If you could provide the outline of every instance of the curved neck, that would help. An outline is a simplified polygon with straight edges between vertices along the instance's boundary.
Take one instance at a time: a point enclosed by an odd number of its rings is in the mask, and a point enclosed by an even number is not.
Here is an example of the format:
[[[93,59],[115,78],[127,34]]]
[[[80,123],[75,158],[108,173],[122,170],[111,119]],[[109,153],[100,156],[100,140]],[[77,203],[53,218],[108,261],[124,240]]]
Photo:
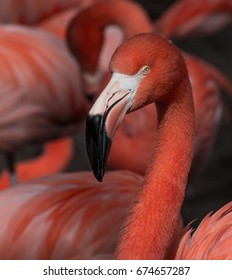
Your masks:
[[[117,259],[163,259],[172,239],[179,216],[184,196],[187,178],[191,163],[192,155],[192,148],[194,128],[194,112],[191,91],[191,87],[188,79],[186,77],[175,91],[173,101],[158,106],[159,122],[156,141],[153,158],[148,167],[144,181],[136,200],[137,202],[132,208],[120,240],[116,255]]]
[[[110,25],[118,25],[122,30],[126,39],[137,33],[146,32],[152,32],[152,25],[147,14],[145,12],[139,5],[123,0],[107,1],[109,0],[97,3],[81,13],[72,21],[68,29],[67,36],[68,43],[70,48],[80,63],[83,69],[88,72],[94,74],[97,68],[99,55],[101,50],[104,39],[103,36],[103,32],[106,27]]]
[[[130,37],[137,33],[153,31],[151,23],[148,16],[141,6],[137,4],[125,0],[121,0],[109,1],[108,0],[99,3],[91,8],[81,15],[78,20],[80,25],[87,28],[88,32],[92,30],[101,32],[106,26],[111,25],[117,25],[122,28],[126,38]],[[81,31],[86,35],[86,30]],[[89,25],[91,21],[92,25]]]

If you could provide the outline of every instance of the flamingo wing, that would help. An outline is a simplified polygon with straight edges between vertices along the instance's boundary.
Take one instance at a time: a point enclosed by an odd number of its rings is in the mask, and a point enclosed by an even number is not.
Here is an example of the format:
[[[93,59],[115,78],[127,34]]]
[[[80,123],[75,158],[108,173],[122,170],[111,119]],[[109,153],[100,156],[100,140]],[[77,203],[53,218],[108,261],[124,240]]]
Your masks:
[[[33,184],[25,184],[13,189],[9,189],[2,191],[0,199],[0,219],[1,223],[0,236],[0,259],[68,259],[72,258],[83,259],[89,259],[99,255],[112,254],[116,243],[118,239],[121,227],[129,206],[135,195],[140,183],[142,182],[142,177],[131,172],[120,171],[118,172],[110,172],[106,177],[103,183],[97,183],[93,176],[88,172],[69,174],[61,174],[46,178],[35,180]]]

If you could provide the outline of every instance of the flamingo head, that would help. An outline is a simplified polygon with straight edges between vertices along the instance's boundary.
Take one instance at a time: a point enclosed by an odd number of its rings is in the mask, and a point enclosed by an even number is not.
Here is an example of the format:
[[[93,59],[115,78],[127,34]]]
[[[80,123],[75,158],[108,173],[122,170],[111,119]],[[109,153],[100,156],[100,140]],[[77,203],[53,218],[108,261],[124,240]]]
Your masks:
[[[182,75],[181,70],[186,67],[180,67],[184,62],[180,53],[174,45],[160,36],[150,33],[145,33],[136,35],[125,42],[116,50],[111,60],[109,68],[112,74],[111,79],[94,104],[89,113],[87,118],[86,135],[86,144],[88,156],[95,176],[100,182],[103,178],[105,170],[105,166],[115,132],[122,122],[125,114],[138,109],[151,103],[164,103],[169,101],[172,90],[180,83]]]

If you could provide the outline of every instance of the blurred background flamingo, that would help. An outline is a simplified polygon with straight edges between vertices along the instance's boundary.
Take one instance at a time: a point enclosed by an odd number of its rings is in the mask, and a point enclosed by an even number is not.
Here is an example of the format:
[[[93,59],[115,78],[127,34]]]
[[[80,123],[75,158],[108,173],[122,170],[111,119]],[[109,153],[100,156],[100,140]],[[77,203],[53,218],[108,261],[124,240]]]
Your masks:
[[[55,14],[38,23],[37,26],[43,29],[52,33],[62,39],[65,40],[66,36],[67,27],[74,16],[78,14],[82,9],[82,7],[80,8],[71,8]]]
[[[230,0],[206,0],[200,1],[186,0],[181,1],[177,1],[167,9],[155,23],[155,30],[157,30],[162,34],[168,37],[172,37],[182,38],[187,37],[191,38],[203,36],[215,33],[227,26],[232,24],[232,5]]]
[[[0,230],[0,259],[112,259],[124,220],[128,212],[129,207],[134,200],[137,191],[142,181],[142,177],[137,174],[127,171],[115,172],[106,173],[103,183],[99,183],[90,179],[90,173],[86,172],[79,173],[59,174],[50,177],[38,179],[33,182],[21,185],[17,188],[1,191],[0,202],[1,213],[0,218],[2,226]],[[185,259],[213,259],[217,256],[222,258],[229,255],[222,256],[221,247],[229,240],[218,238],[223,231],[231,227],[231,204],[228,204],[211,216],[207,215],[191,238],[191,230],[180,232],[177,241],[183,236],[180,247],[174,246],[168,258]],[[211,244],[218,239],[214,250],[207,251],[204,247],[206,239]],[[212,228],[218,228],[214,235],[208,235]],[[9,203],[13,206],[9,208]]]
[[[0,205],[1,211],[0,218],[2,226],[0,230],[0,259],[90,259],[102,254],[112,254],[119,235],[120,229],[128,208],[129,204],[133,199],[137,189],[142,181],[142,177],[127,171],[120,172],[122,173],[114,172],[109,173],[102,184],[98,183],[90,172],[85,172],[64,174],[60,174],[50,177],[36,180],[34,183],[30,183],[6,190],[1,192],[0,201]],[[7,210],[10,202],[14,206]]]
[[[22,161],[15,163],[15,167],[17,178],[18,183],[23,183],[21,182],[29,181],[36,178],[60,172],[65,170],[72,158],[74,152],[73,143],[73,139],[68,137],[55,140],[51,140],[45,143],[42,148],[42,152],[35,158]],[[0,173],[0,190],[10,187],[10,176],[9,171],[6,169]]]
[[[14,173],[14,166],[13,157],[15,152],[24,146],[31,143],[40,143],[47,140],[57,138],[75,132],[86,113],[89,107],[88,102],[82,93],[82,89],[79,70],[76,64],[68,53],[62,41],[55,37],[38,29],[13,25],[1,26],[0,34],[1,48],[0,54],[1,58],[1,65],[5,70],[1,78],[1,97],[2,103],[0,129],[0,150],[6,154],[10,172]]]
[[[86,1],[78,0],[66,0],[68,1],[60,0],[49,0],[45,2],[42,2],[38,0],[3,0],[0,4],[0,21],[6,23],[12,22],[28,24],[35,24],[44,19],[56,13],[72,7],[78,7],[78,9],[84,8],[93,3],[95,0],[84,0]]]

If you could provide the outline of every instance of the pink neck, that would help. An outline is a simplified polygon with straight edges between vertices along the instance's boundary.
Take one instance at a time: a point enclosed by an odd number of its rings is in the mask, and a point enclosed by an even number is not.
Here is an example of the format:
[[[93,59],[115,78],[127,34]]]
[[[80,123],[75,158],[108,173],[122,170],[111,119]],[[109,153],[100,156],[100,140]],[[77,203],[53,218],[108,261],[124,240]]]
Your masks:
[[[174,93],[173,100],[165,106],[159,106],[159,114],[160,120],[153,158],[147,170],[144,182],[141,188],[136,201],[127,220],[116,254],[117,259],[163,259],[165,255],[175,230],[184,196],[185,188],[192,157],[192,147],[194,127],[194,113],[191,93],[191,89],[188,79],[179,85],[178,94]]]

